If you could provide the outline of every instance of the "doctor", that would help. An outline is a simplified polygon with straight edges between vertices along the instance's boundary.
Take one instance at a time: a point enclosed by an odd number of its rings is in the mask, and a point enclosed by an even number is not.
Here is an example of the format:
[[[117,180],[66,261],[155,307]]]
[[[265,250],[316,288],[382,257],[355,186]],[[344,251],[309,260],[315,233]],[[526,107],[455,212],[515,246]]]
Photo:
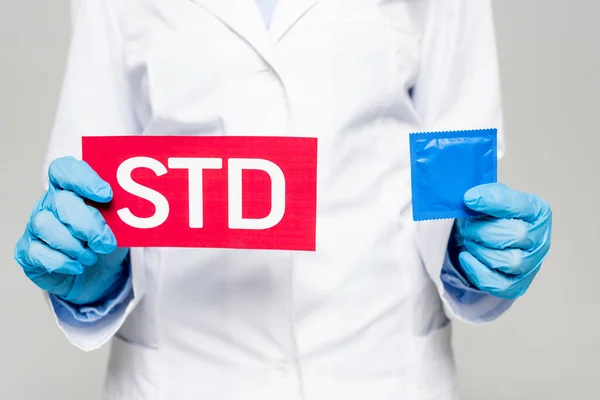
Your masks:
[[[73,345],[90,352],[113,340],[105,388],[106,400],[171,399],[349,400],[454,399],[458,397],[450,338],[451,326],[445,308],[456,318],[471,323],[487,323],[499,317],[528,289],[550,247],[551,210],[541,198],[497,184],[476,187],[465,194],[465,205],[489,215],[485,220],[412,222],[407,134],[412,131],[501,127],[501,103],[490,0],[423,0],[419,2],[370,0],[252,0],[87,0],[74,2],[73,35],[66,76],[46,162],[47,192],[36,206],[14,253],[25,274],[46,293],[58,325]],[[99,213],[82,201],[110,202],[112,191],[81,158],[80,136],[134,134],[268,135],[319,136],[317,252],[295,252],[157,248],[120,249]]]

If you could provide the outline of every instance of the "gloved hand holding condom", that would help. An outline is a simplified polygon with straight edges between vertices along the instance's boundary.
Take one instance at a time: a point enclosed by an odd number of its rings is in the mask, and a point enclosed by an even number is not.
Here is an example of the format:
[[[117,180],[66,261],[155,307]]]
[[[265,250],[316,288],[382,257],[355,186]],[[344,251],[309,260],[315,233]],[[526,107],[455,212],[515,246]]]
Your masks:
[[[549,205],[538,196],[514,190],[503,184],[497,182],[497,131],[493,129],[480,130],[412,133],[410,138],[413,209],[413,219],[417,221],[452,218],[456,220],[449,243],[450,260],[475,288],[494,296],[507,299],[517,299],[526,292],[542,264],[550,248],[552,215]]]

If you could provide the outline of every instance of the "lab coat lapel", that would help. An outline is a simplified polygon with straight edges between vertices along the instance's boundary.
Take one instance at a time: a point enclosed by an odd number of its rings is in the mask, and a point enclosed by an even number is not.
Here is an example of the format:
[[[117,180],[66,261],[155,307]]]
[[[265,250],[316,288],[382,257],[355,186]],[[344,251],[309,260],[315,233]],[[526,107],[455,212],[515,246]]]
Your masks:
[[[281,40],[292,27],[314,6],[320,1],[318,0],[278,0],[278,2],[270,26],[270,35],[277,41]]]
[[[273,42],[265,26],[259,11],[254,0],[189,0],[203,7],[226,25],[254,48],[267,62],[271,62],[273,46]]]

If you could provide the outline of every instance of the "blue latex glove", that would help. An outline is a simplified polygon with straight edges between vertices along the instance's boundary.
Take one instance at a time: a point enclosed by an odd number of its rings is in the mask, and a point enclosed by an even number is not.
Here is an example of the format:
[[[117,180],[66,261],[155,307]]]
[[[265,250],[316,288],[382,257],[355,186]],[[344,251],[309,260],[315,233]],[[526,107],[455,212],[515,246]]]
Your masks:
[[[503,184],[495,183],[475,187],[465,194],[464,201],[467,207],[485,215],[478,217],[456,221],[454,232],[454,251],[457,255],[459,266],[469,281],[480,290],[500,298],[513,299],[520,297],[527,291],[550,248],[552,217],[551,209],[545,201],[534,195],[515,191]]]
[[[119,290],[128,278],[128,270],[126,260],[129,250],[117,248],[116,238],[97,209],[85,204],[84,199],[100,203],[108,203],[112,198],[112,188],[98,176],[87,163],[68,157],[58,159],[51,164],[49,170],[49,189],[35,207],[25,231],[15,247],[15,259],[22,267],[27,277],[42,289],[76,305],[89,305],[97,302]]]

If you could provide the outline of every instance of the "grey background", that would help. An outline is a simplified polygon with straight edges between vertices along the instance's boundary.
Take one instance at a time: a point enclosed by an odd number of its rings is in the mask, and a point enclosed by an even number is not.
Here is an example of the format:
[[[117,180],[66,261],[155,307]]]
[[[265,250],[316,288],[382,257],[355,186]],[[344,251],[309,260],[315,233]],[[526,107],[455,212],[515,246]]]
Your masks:
[[[600,9],[600,2],[589,0],[495,0],[495,7],[503,85],[508,151],[500,170],[500,179],[515,188],[536,193],[549,200],[554,212],[553,248],[542,272],[526,296],[518,301],[510,312],[492,324],[478,327],[456,323],[454,339],[464,400],[549,399],[600,399],[600,317],[598,300],[600,223],[594,204],[600,194],[596,179],[600,130],[596,127],[600,104],[600,24],[597,19]],[[40,168],[54,114],[68,43],[68,1],[1,1],[0,6],[0,167],[1,190],[0,203],[0,399],[99,400],[107,348],[93,353],[83,353],[70,346],[56,327],[39,291],[28,282],[12,257],[13,247],[22,231],[35,201],[40,195]]]

